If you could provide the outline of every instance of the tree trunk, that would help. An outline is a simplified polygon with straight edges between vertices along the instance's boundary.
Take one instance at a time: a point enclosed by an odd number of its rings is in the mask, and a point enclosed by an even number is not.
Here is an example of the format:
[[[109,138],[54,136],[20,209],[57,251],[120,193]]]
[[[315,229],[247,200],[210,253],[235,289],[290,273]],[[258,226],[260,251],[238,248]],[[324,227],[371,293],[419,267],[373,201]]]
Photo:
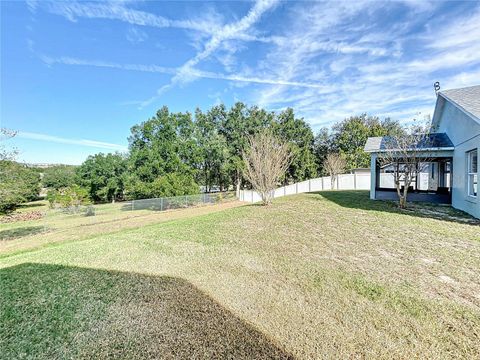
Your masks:
[[[399,208],[404,208],[406,201],[405,199],[404,201],[403,195],[402,193],[399,179],[395,179],[395,182],[397,193],[399,200]]]
[[[269,192],[262,192],[261,195],[263,205],[270,205],[271,201],[271,191],[267,191]],[[253,188],[252,191],[254,191]]]

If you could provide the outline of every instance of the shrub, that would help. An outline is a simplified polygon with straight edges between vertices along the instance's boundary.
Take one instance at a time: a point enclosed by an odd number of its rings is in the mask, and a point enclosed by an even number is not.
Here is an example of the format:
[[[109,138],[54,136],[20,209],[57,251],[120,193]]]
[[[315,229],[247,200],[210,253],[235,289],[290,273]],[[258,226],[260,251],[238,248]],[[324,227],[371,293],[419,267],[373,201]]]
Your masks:
[[[88,205],[85,212],[85,216],[89,217],[90,216],[95,216],[95,207],[93,205],[89,205],[89,207]]]
[[[58,207],[70,210],[75,212],[81,205],[86,205],[90,203],[90,201],[87,190],[77,185],[72,185],[72,186],[56,190],[49,191],[47,198],[50,204],[50,207],[53,208]]]

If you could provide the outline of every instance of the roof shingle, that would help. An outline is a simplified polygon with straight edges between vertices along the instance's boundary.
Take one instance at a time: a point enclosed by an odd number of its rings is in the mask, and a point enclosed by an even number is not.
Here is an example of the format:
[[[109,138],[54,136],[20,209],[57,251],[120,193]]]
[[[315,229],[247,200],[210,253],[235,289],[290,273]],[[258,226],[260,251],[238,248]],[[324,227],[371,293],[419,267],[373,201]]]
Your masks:
[[[452,149],[454,146],[450,139],[446,133],[430,133],[426,138],[421,140],[414,148],[421,149],[436,149],[440,150],[445,149]],[[364,151],[369,152],[381,152],[387,150],[387,144],[391,138],[388,137],[369,137],[364,147]]]
[[[463,109],[465,111],[473,115],[478,119],[480,119],[480,85],[475,85],[477,86],[472,86],[463,88],[441,91],[440,94],[441,95]]]

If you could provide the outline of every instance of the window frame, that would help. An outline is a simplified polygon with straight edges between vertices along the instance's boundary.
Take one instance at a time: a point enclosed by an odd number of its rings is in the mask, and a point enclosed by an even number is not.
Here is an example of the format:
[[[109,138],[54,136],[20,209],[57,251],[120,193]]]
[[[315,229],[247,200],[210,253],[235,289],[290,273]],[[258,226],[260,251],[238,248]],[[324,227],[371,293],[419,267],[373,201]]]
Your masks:
[[[477,198],[478,196],[478,149],[476,148],[466,152],[466,156],[467,164],[466,162],[467,190],[467,195],[472,198]],[[476,193],[473,193],[473,187],[475,176],[477,176],[477,189]],[[475,172],[473,166],[473,159],[476,154],[477,160],[476,164],[477,168]]]

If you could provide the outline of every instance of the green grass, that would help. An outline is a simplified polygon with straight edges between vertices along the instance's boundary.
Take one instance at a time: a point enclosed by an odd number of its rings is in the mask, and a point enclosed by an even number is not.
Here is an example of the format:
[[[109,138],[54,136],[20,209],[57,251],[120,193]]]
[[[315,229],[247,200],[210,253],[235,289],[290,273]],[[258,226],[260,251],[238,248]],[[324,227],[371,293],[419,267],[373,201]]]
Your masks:
[[[291,353],[295,358],[348,357],[383,358],[476,358],[480,355],[480,225],[472,219],[450,208],[416,205],[405,212],[392,203],[370,201],[366,192],[332,192],[279,198],[269,207],[251,205],[200,215],[192,213],[159,223],[144,222],[137,228],[102,228],[95,225],[98,234],[10,253],[0,260],[0,346],[8,358],[29,357],[45,358],[84,357],[152,357],[249,358],[288,357]],[[31,243],[44,234],[31,234],[22,239]]]

